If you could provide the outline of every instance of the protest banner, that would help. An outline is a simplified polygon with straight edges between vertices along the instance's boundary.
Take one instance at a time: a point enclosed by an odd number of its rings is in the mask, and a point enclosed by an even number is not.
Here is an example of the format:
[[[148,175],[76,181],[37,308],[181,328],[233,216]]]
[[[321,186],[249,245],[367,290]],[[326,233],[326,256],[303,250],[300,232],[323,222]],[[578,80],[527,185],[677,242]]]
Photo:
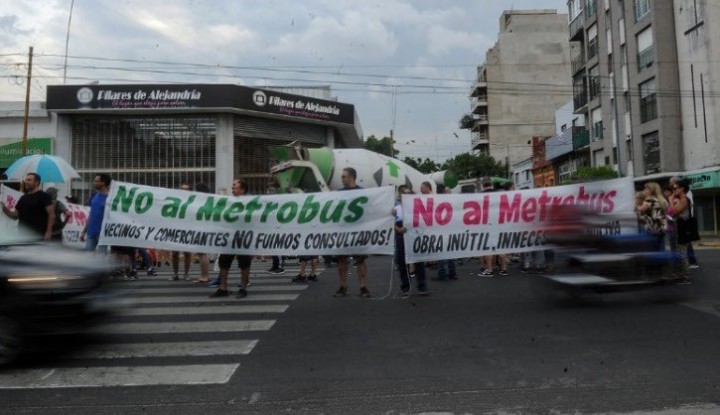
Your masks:
[[[606,234],[620,234],[638,230],[635,228],[625,228],[615,217],[623,215],[633,215],[634,188],[631,177],[619,179],[545,188],[489,193],[428,195],[403,195],[402,202],[404,225],[408,230],[404,237],[407,263],[414,262],[533,251],[545,248],[543,224],[548,218],[548,213],[554,206],[571,205],[582,206],[599,215],[609,216],[607,222],[597,226],[594,232]]]
[[[13,209],[22,195],[22,193],[4,185],[0,185],[0,201],[4,204],[11,210]],[[17,232],[18,221],[12,219],[0,211],[0,233],[7,235],[18,233]]]
[[[323,255],[392,254],[394,249],[392,208],[394,203],[393,187],[388,187],[325,193],[250,196],[237,197],[168,189],[118,182],[113,182],[106,204],[100,239],[100,245],[147,247],[177,251],[253,255]]]
[[[63,239],[62,241],[65,246],[78,249],[85,249],[85,242],[80,240],[80,235],[86,224],[89,214],[90,208],[86,206],[69,203],[65,204],[71,214],[70,218],[63,229]]]

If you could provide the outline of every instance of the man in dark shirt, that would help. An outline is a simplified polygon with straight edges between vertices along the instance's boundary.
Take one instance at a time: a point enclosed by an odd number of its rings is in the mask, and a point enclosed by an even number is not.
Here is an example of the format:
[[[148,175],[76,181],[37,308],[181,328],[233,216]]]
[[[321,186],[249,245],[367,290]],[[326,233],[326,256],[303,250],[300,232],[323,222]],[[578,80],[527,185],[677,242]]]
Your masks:
[[[361,297],[366,298],[370,298],[370,293],[366,286],[366,280],[367,268],[365,262],[367,255],[353,255],[357,271]],[[338,256],[338,273],[340,286],[335,293],[334,297],[338,298],[346,296],[348,283],[347,279],[348,269],[348,256]],[[361,189],[363,188],[356,183],[357,173],[355,169],[350,167],[342,169],[341,178],[344,187],[338,190],[342,191]]]
[[[46,240],[51,240],[53,227],[56,219],[52,200],[50,196],[41,189],[41,176],[35,173],[28,173],[24,179],[25,193],[19,200],[16,205],[14,210],[10,210],[3,202],[2,209],[6,215],[15,220],[19,220],[19,226]]]

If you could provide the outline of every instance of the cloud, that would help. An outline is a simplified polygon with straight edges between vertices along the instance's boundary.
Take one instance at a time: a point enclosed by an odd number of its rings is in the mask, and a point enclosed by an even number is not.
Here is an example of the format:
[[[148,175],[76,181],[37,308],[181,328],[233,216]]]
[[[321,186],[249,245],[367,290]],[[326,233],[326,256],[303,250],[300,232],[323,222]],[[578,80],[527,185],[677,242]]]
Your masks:
[[[477,56],[479,51],[483,51],[492,46],[493,41],[481,33],[475,32],[476,33],[455,30],[443,26],[435,25],[430,27],[427,33],[427,52],[434,57],[439,57],[451,55],[458,53],[466,53],[470,56]]]

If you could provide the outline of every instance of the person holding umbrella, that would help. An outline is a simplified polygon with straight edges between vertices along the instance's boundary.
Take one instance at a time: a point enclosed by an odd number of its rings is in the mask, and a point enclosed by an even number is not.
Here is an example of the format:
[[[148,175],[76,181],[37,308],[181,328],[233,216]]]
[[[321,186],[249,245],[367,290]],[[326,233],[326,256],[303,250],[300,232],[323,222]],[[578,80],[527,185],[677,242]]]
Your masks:
[[[52,233],[56,219],[54,207],[51,197],[41,189],[41,176],[36,173],[29,173],[24,177],[25,194],[21,196],[14,209],[15,210],[11,210],[2,202],[2,211],[9,217],[14,220],[19,220],[20,227],[25,229],[40,237],[48,241],[52,239]]]

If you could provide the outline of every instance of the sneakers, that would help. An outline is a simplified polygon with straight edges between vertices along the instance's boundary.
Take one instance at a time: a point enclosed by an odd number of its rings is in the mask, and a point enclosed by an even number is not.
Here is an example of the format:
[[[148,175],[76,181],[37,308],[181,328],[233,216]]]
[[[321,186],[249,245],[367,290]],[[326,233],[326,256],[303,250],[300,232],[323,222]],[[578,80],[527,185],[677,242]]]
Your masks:
[[[402,291],[401,295],[399,296],[402,298],[409,298],[410,296],[410,295],[409,291]]]
[[[310,281],[317,282],[318,280],[318,276],[316,275],[311,275],[307,277],[307,280]]]
[[[368,298],[370,297],[370,293],[368,289],[365,287],[361,287],[360,292],[360,296],[363,298]]]
[[[477,275],[480,277],[490,278],[494,277],[494,272],[489,270],[484,270]]]
[[[697,269],[701,267],[697,264],[691,264],[690,266],[689,264],[689,269]]]
[[[174,275],[168,278],[168,280],[173,281],[178,281],[180,279],[178,274],[174,274]]]
[[[499,273],[500,276],[508,276],[508,271],[506,270],[500,270]]]
[[[247,293],[246,289],[242,288],[240,288],[237,293],[236,296],[237,299],[239,299],[247,297]]]
[[[132,270],[128,272],[127,273],[124,277],[124,280],[129,281],[135,281],[139,278],[137,278],[137,272],[134,270]]]
[[[347,287],[342,286],[337,289],[338,290],[334,293],[333,297],[338,298],[345,297],[347,294]]]
[[[291,282],[294,283],[306,283],[308,280],[305,276],[301,275],[297,275],[295,278],[291,279]]]
[[[151,268],[147,270],[147,276],[157,276],[157,273],[155,269],[153,268]]]
[[[220,279],[219,278],[215,278],[206,285],[206,287],[211,288],[215,288],[219,287],[220,283]]]
[[[273,274],[282,274],[286,271],[283,268],[279,267],[272,267],[266,272]]]
[[[429,296],[430,294],[430,292],[426,289],[420,289],[422,290],[418,290],[418,296]]]
[[[225,290],[218,288],[214,293],[209,296],[209,298],[217,298],[228,297],[230,292],[227,290]]]

